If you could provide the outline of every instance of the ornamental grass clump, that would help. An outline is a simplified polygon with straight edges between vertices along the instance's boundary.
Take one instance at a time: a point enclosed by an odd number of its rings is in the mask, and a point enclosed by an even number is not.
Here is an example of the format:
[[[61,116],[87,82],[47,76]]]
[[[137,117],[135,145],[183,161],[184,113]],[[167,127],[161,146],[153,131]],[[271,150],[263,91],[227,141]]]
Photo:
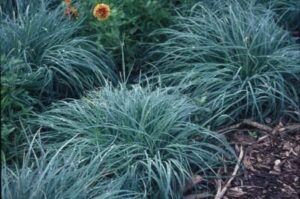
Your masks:
[[[108,55],[98,46],[92,41],[87,38],[77,36],[81,22],[74,20],[64,15],[63,6],[54,8],[55,1],[24,1],[18,0],[13,3],[1,3],[0,24],[0,59],[1,81],[1,133],[1,142],[6,143],[1,146],[2,159],[10,159],[16,155],[15,148],[19,148],[25,140],[25,136],[23,133],[23,128],[27,128],[27,121],[33,112],[40,112],[48,105],[54,101],[65,98],[78,98],[87,90],[97,88],[104,85],[108,82],[115,84],[118,80],[114,64]],[[14,13],[12,16],[8,10]]]
[[[179,85],[182,91],[198,100],[205,101],[212,114],[211,120],[214,125],[218,125],[247,118],[251,118],[263,122],[266,117],[270,117],[275,120],[287,109],[299,110],[298,98],[296,92],[299,87],[300,58],[299,60],[300,47],[290,35],[290,34],[279,27],[274,20],[273,12],[253,3],[232,0],[210,6],[200,3],[194,5],[189,14],[184,16],[179,15],[176,19],[176,24],[170,28],[158,30],[156,34],[168,37],[166,41],[152,48],[150,55],[158,60],[153,62],[156,67],[150,70],[151,75],[159,74],[163,83],[167,85]]]
[[[213,175],[214,169],[232,158],[233,154],[224,137],[202,128],[191,122],[192,114],[199,109],[186,97],[176,94],[171,94],[171,89],[158,89],[152,92],[149,88],[143,88],[136,86],[131,89],[122,88],[118,89],[107,88],[94,92],[79,100],[58,103],[51,109],[40,115],[35,123],[40,124],[43,130],[42,139],[50,147],[76,136],[74,143],[83,142],[88,146],[84,151],[102,150],[113,146],[120,147],[116,154],[119,164],[116,171],[110,176],[118,175],[126,178],[122,188],[142,194],[144,198],[182,198],[184,186],[194,173],[204,176]]]
[[[40,99],[44,103],[48,103],[54,100],[69,97],[78,97],[88,90],[104,85],[108,82],[117,83],[117,76],[114,65],[107,54],[92,41],[86,38],[77,36],[80,25],[80,21],[72,21],[65,16],[62,7],[54,9],[48,9],[47,4],[44,2],[38,9],[34,10],[30,9],[33,3],[32,2],[27,5],[28,9],[23,12],[18,13],[17,18],[11,18],[8,16],[3,16],[0,23],[1,27],[0,32],[1,45],[0,46],[1,54],[7,60],[17,59],[22,61],[17,64],[13,64],[1,63],[1,75],[6,77],[16,73],[23,81],[23,86],[33,95]]]
[[[76,146],[72,145],[72,150],[65,152],[63,149],[68,146],[68,142],[63,144],[57,151],[46,151],[41,147],[39,139],[35,138],[31,144],[28,153],[24,155],[23,161],[21,165],[13,165],[1,164],[1,198],[10,199],[39,199],[43,198],[56,199],[76,199],[80,198],[85,199],[90,199],[94,198],[103,199],[122,199],[126,198],[137,199],[138,194],[120,189],[121,182],[125,179],[121,177],[114,179],[110,178],[108,171],[112,172],[117,162],[112,153],[116,154],[117,147],[113,147],[101,150],[94,150],[89,152],[90,156],[88,160],[80,150],[85,146]]]

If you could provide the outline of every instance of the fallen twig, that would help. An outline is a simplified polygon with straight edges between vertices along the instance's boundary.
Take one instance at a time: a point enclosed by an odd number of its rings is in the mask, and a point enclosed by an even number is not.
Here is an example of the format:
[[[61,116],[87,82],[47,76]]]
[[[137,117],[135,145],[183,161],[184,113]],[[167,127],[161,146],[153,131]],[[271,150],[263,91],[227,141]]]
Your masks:
[[[269,137],[269,135],[265,135],[263,136],[259,138],[258,138],[257,142],[260,142],[264,140]]]
[[[272,128],[262,124],[246,119],[245,120],[241,122],[224,128],[217,130],[218,133],[226,132],[227,131],[240,128],[242,125],[246,125],[259,129],[268,133],[272,133],[273,129]]]
[[[230,130],[237,129],[244,123],[241,123],[243,122],[239,123],[223,128],[222,128],[216,131],[219,133],[222,133]]]
[[[272,128],[262,124],[249,120],[245,120],[241,123],[254,127],[263,131],[265,131],[269,133],[272,133],[273,129]]]
[[[278,132],[283,133],[281,132],[290,131],[300,130],[300,124],[290,124],[292,125],[288,125],[279,129],[278,128]]]
[[[236,176],[241,163],[244,155],[243,147],[241,145],[240,150],[240,152],[237,164],[235,166],[234,170],[232,174],[232,176],[227,182],[222,189],[219,187],[218,186],[218,191],[215,197],[215,199],[222,199],[222,198],[226,192],[231,183]]]

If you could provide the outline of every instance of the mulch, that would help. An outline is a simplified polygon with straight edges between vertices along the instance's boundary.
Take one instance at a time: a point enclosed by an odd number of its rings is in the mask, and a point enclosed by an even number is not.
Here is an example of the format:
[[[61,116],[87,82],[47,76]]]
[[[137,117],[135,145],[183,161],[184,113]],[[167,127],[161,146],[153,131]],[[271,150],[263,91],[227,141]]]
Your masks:
[[[241,147],[244,149],[241,167],[236,175],[228,187],[226,192],[222,198],[259,199],[280,199],[284,198],[293,199],[299,199],[300,197],[300,124],[285,124],[279,123],[276,127],[271,127],[249,121],[246,121],[235,126],[236,128],[232,132],[228,133],[229,139],[236,147],[237,156],[240,152]],[[224,187],[225,182],[221,183]],[[229,175],[231,173],[223,173]]]
[[[275,126],[270,126],[257,123],[250,120],[244,120],[243,122],[221,129],[218,132],[226,135],[231,144],[234,146],[238,159],[235,165],[228,167],[220,168],[218,172],[221,176],[228,176],[224,179],[210,180],[206,181],[200,176],[194,176],[190,184],[186,188],[187,192],[183,199],[200,199],[204,198],[209,199],[286,199],[300,199],[300,123],[280,122]],[[205,183],[209,186],[208,191],[194,193],[189,191],[194,186]],[[218,193],[212,194],[216,189]]]

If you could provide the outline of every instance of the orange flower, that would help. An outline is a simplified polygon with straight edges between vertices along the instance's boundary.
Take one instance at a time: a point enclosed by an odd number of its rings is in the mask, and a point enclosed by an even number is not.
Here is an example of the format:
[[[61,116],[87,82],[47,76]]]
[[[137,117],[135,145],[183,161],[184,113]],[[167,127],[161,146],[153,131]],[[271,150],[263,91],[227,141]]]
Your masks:
[[[65,15],[71,17],[77,17],[78,15],[78,11],[75,7],[69,6],[71,7],[67,7],[64,12]]]
[[[100,3],[102,4],[97,4],[94,9],[93,12],[94,17],[95,17],[99,20],[104,20],[108,19],[108,18],[110,15],[110,7],[106,4]]]
[[[70,5],[72,1],[73,0],[64,0],[64,1],[66,5]]]

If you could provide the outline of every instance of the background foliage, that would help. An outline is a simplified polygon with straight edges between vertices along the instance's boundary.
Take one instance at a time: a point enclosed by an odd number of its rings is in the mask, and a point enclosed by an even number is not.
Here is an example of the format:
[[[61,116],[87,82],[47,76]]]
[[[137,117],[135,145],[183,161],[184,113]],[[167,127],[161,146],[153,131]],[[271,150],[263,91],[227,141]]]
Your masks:
[[[144,52],[147,48],[146,44],[153,42],[159,42],[162,38],[151,35],[149,34],[158,28],[164,27],[169,25],[176,5],[177,7],[181,7],[186,1],[177,1],[167,0],[163,1],[153,0],[147,0],[143,1],[137,0],[105,0],[100,3],[105,3],[111,7],[111,15],[106,21],[98,21],[92,14],[93,8],[100,1],[92,0],[84,1],[81,5],[79,0],[78,2],[78,8],[83,7],[81,15],[86,17],[85,26],[81,33],[84,35],[95,35],[95,40],[98,44],[103,46],[112,53],[120,70],[125,63],[127,71],[133,70],[134,75],[138,72],[140,68],[147,60]]]

